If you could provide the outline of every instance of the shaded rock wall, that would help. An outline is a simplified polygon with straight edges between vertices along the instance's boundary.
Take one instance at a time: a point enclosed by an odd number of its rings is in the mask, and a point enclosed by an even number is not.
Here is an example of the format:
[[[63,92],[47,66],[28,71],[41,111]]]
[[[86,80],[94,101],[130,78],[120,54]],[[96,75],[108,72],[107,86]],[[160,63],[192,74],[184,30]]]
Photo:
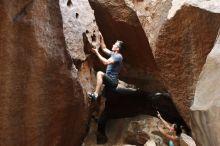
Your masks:
[[[164,118],[168,121],[174,123],[172,122],[177,122],[181,125],[185,124],[182,118],[178,115],[178,111],[175,108],[175,106],[172,101],[169,95],[164,94],[158,95],[156,95],[152,93],[147,93],[142,91],[136,90],[138,91],[131,91],[130,89],[122,88],[117,88],[117,90],[110,93],[108,93],[109,98],[108,96],[106,103],[105,113],[107,117],[112,118],[122,118],[126,117],[135,116],[139,114],[146,114],[150,115],[155,116],[157,115],[156,110],[160,111]]]
[[[5,146],[52,146],[56,145],[65,146],[80,145],[83,137],[87,120],[86,109],[84,98],[83,90],[76,77],[77,73],[72,70],[72,62],[65,49],[65,44],[62,26],[62,20],[58,0],[54,1],[50,0],[45,1],[41,0],[27,0],[13,1],[1,0],[0,5],[0,56],[0,128],[0,145]]]
[[[192,107],[191,105],[192,121],[192,125],[193,135],[196,139],[197,144],[200,146],[215,146],[220,145],[219,134],[220,128],[219,121],[218,123],[220,116],[220,109],[219,88],[220,84],[219,75],[220,62],[219,60],[220,54],[219,50],[220,46],[220,38],[219,36],[214,47],[208,56],[205,64],[200,75],[198,82],[196,86],[194,101]]]

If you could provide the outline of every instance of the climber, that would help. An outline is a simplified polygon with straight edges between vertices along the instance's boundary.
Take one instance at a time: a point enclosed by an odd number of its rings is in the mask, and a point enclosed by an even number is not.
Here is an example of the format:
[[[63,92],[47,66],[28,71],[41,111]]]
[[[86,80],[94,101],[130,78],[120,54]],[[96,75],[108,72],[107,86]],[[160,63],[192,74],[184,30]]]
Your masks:
[[[164,126],[163,127],[165,128],[160,127],[162,126],[157,125],[160,132],[168,139],[169,139],[169,146],[178,146],[179,144],[179,138],[176,134],[177,129],[177,125],[175,123],[170,126],[169,123],[164,120],[158,111],[157,110],[157,115],[159,119],[160,119]]]
[[[122,62],[123,58],[120,52],[121,52],[122,49],[124,45],[122,44],[125,44],[121,41],[117,41],[113,44],[112,49],[112,51],[106,48],[102,35],[100,33],[100,41],[101,47],[103,52],[111,58],[109,58],[107,59],[100,54],[98,48],[92,48],[92,50],[97,56],[103,64],[107,66],[106,71],[106,73],[99,71],[97,73],[97,80],[96,85],[95,92],[91,93],[88,93],[89,98],[93,101],[96,101],[99,95],[101,88],[102,84],[105,84],[105,88],[108,88],[113,89],[117,87],[118,83],[118,78],[120,70],[122,66]]]

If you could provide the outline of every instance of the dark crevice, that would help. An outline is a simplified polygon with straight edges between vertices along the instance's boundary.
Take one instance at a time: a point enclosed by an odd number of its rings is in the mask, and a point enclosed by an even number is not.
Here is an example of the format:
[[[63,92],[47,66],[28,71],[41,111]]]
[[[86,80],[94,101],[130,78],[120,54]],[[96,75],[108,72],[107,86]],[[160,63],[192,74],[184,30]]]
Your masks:
[[[143,114],[149,115],[157,117],[157,111],[159,111],[165,120],[171,123],[176,123],[178,127],[178,129],[177,133],[181,133],[180,126],[184,126],[188,131],[189,136],[191,131],[178,112],[171,98],[168,93],[161,93],[157,94],[143,91],[139,90],[134,91],[134,90],[123,88],[118,88],[115,90],[109,89],[104,95],[106,98],[105,108],[101,115],[100,120],[98,124],[98,131],[104,135],[105,135],[105,126],[108,121],[108,120],[113,119],[131,117]]]
[[[73,5],[71,0],[68,0],[67,2],[67,6],[70,7],[74,6]]]
[[[86,35],[87,33],[88,35],[89,31],[87,29],[86,32],[82,34],[83,38],[84,50],[85,54],[90,54],[91,52],[92,45],[90,44]]]
[[[72,60],[77,70],[80,70],[81,66],[81,65],[83,61],[79,59],[74,59]]]
[[[75,15],[75,16],[78,20],[79,15],[77,12]]]

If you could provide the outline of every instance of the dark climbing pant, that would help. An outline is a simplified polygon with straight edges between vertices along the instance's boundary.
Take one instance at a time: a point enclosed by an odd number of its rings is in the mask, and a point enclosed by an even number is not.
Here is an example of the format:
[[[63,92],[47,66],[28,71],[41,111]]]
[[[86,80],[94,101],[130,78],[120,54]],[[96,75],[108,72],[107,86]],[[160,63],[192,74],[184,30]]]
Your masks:
[[[110,76],[111,75],[104,74],[103,81],[103,83],[105,86],[102,92],[102,96],[104,96],[107,100],[109,96],[108,96],[110,92],[114,91],[116,88],[118,84],[118,79]]]

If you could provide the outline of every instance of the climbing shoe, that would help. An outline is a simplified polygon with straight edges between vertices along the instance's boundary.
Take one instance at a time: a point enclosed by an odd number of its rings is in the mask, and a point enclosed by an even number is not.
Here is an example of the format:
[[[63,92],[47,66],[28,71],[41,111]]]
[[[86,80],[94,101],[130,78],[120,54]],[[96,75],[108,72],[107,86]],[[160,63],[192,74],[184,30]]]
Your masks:
[[[96,101],[98,97],[99,96],[97,96],[93,93],[88,93],[88,97],[92,100],[90,101]]]

